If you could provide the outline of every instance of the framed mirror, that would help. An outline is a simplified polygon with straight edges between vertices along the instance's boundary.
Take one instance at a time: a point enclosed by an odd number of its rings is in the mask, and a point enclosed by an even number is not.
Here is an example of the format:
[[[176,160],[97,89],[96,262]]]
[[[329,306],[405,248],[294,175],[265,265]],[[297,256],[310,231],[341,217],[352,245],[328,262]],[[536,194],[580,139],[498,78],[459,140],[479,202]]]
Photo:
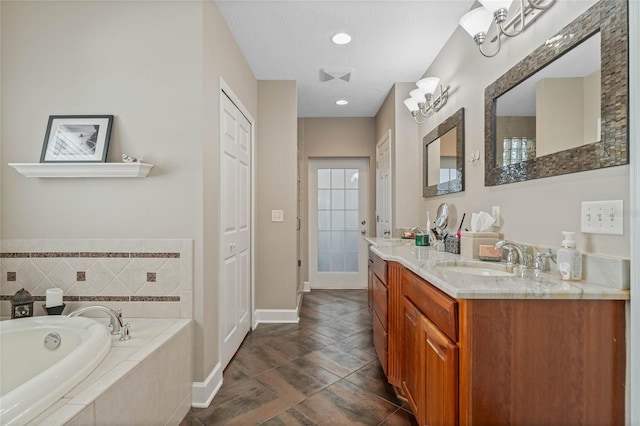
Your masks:
[[[464,191],[464,109],[462,108],[440,124],[423,138],[424,155],[423,160],[423,198]]]
[[[627,127],[628,99],[628,69],[627,2],[618,0],[601,0],[502,76],[485,90],[485,186],[491,186],[626,164],[629,162]]]

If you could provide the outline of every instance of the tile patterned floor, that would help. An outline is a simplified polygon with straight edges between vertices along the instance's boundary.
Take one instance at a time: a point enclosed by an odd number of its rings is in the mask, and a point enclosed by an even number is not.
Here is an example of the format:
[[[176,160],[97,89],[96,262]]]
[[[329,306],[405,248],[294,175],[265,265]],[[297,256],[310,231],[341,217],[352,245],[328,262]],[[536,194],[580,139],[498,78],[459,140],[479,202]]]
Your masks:
[[[305,294],[298,324],[262,324],[249,334],[224,372],[224,383],[210,406],[204,409],[192,408],[180,426],[225,425],[416,425],[414,417],[395,396],[392,388],[386,381],[374,350],[372,340],[371,317],[367,307],[367,290],[315,290]]]

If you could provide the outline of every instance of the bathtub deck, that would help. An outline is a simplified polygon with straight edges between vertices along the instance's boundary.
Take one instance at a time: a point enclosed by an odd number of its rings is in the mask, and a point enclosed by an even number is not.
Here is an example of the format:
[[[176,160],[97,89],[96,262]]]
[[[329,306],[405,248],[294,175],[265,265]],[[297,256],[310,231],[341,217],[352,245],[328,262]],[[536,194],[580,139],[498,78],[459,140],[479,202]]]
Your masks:
[[[118,419],[134,425],[145,416],[144,423],[178,424],[191,407],[192,362],[192,319],[168,319],[126,318],[131,326],[131,340],[120,342],[118,336],[112,336],[112,349],[99,366],[84,380],[57,402],[34,419],[29,425],[95,424],[112,422]],[[106,324],[108,320],[95,319]]]

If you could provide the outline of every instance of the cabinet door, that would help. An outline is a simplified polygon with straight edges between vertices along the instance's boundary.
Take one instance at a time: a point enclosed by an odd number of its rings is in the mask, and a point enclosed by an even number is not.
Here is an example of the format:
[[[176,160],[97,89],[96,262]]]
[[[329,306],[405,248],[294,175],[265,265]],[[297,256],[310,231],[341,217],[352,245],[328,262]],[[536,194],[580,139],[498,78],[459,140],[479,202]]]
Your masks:
[[[422,411],[424,396],[424,381],[423,383],[425,369],[424,356],[424,343],[426,340],[423,327],[423,321],[426,319],[408,299],[402,298],[402,320],[401,324],[402,336],[400,352],[401,365],[400,370],[401,375],[402,387],[409,402],[412,410],[419,424],[424,424],[423,420]]]
[[[441,331],[425,317],[424,324],[426,334],[425,355],[425,401],[424,412],[425,424],[430,426],[443,425],[458,425],[458,347]]]
[[[372,315],[373,319],[373,340],[374,348],[378,356],[380,363],[386,376],[388,373],[388,334],[385,327],[384,328],[374,308]]]
[[[369,258],[368,263],[368,302],[369,310],[373,315],[373,308],[372,297],[373,289],[373,279],[374,275],[373,266],[373,260]]]

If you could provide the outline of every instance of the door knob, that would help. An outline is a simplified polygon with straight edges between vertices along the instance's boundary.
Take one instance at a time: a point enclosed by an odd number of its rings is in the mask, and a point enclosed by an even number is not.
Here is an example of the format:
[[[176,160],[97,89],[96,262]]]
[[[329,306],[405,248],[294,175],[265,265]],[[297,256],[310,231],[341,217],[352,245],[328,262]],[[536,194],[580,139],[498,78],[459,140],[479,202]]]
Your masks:
[[[361,230],[361,234],[364,235],[366,234],[366,230],[362,229],[364,230]]]

